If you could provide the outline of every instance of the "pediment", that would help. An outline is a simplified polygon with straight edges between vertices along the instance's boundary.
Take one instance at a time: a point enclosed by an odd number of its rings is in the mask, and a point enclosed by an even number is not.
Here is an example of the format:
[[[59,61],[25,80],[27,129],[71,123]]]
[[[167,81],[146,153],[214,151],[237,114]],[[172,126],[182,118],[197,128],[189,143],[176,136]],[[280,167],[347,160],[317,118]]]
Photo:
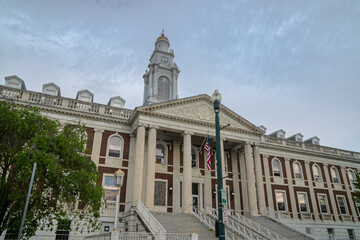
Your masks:
[[[153,104],[148,106],[140,107],[138,110],[141,112],[146,112],[154,114],[161,116],[170,116],[174,119],[199,122],[204,123],[210,124],[214,124],[215,115],[212,103],[210,97],[207,95],[200,95],[195,97],[176,100],[171,101],[163,103]],[[254,125],[224,106],[225,105],[221,105],[220,120],[221,126],[225,125],[230,124],[230,128],[240,129],[244,131],[251,132],[256,132],[260,134],[264,132]]]

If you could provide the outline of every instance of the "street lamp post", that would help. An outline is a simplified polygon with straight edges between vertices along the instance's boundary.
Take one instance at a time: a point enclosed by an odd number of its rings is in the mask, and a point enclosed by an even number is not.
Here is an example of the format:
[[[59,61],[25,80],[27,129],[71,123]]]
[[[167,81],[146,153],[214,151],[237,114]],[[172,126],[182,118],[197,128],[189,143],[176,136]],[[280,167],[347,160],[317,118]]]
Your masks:
[[[117,221],[118,214],[119,210],[119,206],[120,188],[122,187],[125,174],[121,169],[119,169],[114,173],[115,183],[116,188],[117,186],[116,204],[115,212],[114,225],[113,232],[116,233]]]
[[[219,116],[220,108],[221,94],[217,91],[219,90],[215,90],[211,97],[214,107],[215,117],[216,139],[216,151],[217,167],[217,171],[218,203],[218,222],[219,240],[225,240],[225,227],[223,221],[223,210],[222,193],[223,185],[222,178],[223,180],[222,173],[221,153],[220,138],[220,125]]]

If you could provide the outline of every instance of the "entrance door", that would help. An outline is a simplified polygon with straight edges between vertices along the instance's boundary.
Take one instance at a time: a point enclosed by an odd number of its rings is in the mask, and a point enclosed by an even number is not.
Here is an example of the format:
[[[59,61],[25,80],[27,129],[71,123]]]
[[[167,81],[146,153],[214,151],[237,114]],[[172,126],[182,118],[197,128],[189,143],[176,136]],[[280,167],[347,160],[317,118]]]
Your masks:
[[[199,183],[192,183],[192,204],[194,208],[200,208],[199,197]]]

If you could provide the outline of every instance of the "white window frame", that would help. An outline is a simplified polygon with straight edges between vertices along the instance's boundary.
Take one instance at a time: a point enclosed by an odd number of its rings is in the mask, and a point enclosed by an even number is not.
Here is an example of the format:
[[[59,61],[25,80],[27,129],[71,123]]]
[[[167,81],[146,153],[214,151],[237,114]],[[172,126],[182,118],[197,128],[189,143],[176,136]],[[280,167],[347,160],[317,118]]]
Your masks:
[[[349,180],[350,186],[354,189],[356,181],[356,175],[355,171],[351,169],[347,169],[348,178]],[[351,179],[352,178],[354,179]]]
[[[309,206],[307,194],[306,192],[297,192],[297,197],[299,209],[300,213],[309,213]],[[302,211],[301,208],[300,202],[299,195],[304,195],[304,198],[306,207],[306,211]]]
[[[314,180],[317,182],[322,182],[322,178],[321,169],[319,165],[317,164],[313,164],[312,169]],[[316,168],[318,172],[319,175],[317,177],[315,174],[314,168]]]
[[[275,158],[273,159],[272,160],[272,168],[273,176],[276,177],[281,178],[283,177],[282,170],[282,165],[280,160],[276,158]],[[274,161],[277,161],[279,164],[279,168],[280,176],[275,176],[274,163]]]
[[[287,212],[287,202],[286,195],[286,191],[282,190],[277,190],[275,191],[275,195],[276,205],[277,211],[282,212]],[[279,203],[277,199],[277,193],[281,193],[283,194],[284,202],[284,208],[286,209],[282,210],[279,210]]]
[[[113,134],[109,136],[107,142],[107,148],[106,157],[117,159],[123,159],[124,145],[124,140],[122,136],[118,134]],[[110,156],[109,154],[110,148],[110,142],[111,138],[113,138],[114,137],[119,137],[121,141],[120,146],[120,152],[119,157]]]
[[[114,190],[114,191],[116,190],[117,192],[118,188],[115,185],[115,179],[114,174],[103,173],[102,183],[103,189]],[[114,178],[114,186],[109,186],[105,185],[105,181],[106,177],[110,177]],[[117,200],[106,200],[106,201],[110,202],[114,202]],[[105,194],[104,197],[105,199]]]
[[[336,184],[340,184],[341,183],[340,180],[339,172],[337,168],[333,166],[330,168],[330,173],[332,181],[332,183]],[[333,171],[336,176],[336,178],[334,178],[333,173]],[[337,179],[337,183],[335,180],[333,179]]]
[[[168,100],[172,98],[172,85],[170,80],[167,76],[163,75],[161,75],[157,80],[157,94],[160,99]],[[165,82],[169,83],[168,84],[168,88],[169,94],[168,98],[164,96],[165,90],[166,92],[165,87],[167,87]],[[163,90],[162,88],[163,92],[161,94],[160,92],[160,87],[162,83]]]
[[[303,173],[301,164],[297,161],[294,161],[293,164],[293,168],[294,176],[296,180],[303,180],[304,176],[303,178]],[[299,173],[300,177],[297,177],[295,170],[295,166],[297,165],[298,167],[299,171],[298,175]]]
[[[162,160],[160,161],[157,160],[157,153],[155,152],[155,159],[156,163],[164,165],[167,165],[168,159],[168,147],[166,143],[166,142],[161,141],[157,141],[156,144],[156,148],[155,146],[156,150],[155,151],[157,151],[157,145],[162,145],[164,148],[164,156]]]
[[[320,209],[320,213],[323,214],[329,214],[329,208],[328,204],[327,195],[325,194],[318,194],[318,201]],[[322,212],[322,208],[321,207],[322,205],[320,203],[320,197],[323,196],[325,200],[324,199],[326,206],[326,212]]]
[[[337,195],[336,197],[337,199],[338,207],[340,215],[349,215],[349,212],[347,207],[346,198],[344,195]],[[344,200],[344,204],[346,205],[344,205],[346,213],[342,213],[341,211],[341,207],[339,202],[339,198],[343,198]]]
[[[191,165],[193,169],[198,168],[199,168],[199,153],[197,148],[193,146],[191,149],[192,150],[194,150],[195,154],[195,159],[196,163],[194,167],[193,166],[193,156],[191,151],[191,154],[192,161]]]

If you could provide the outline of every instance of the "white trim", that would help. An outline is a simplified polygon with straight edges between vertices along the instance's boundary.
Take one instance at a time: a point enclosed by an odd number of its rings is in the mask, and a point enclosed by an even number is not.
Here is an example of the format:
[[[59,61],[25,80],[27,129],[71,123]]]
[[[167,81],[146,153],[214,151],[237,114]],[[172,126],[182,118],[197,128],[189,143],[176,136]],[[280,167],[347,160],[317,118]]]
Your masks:
[[[198,148],[194,146],[193,147],[192,145],[191,150],[194,150],[195,152],[195,156],[196,166],[194,167],[192,167],[192,169],[196,169],[199,168],[199,155]],[[205,160],[205,165],[204,165],[206,168],[206,162]],[[191,158],[192,156],[192,151],[191,153]]]
[[[349,211],[348,209],[345,195],[336,195],[337,203],[340,216],[341,215],[349,215]],[[340,205],[339,202],[339,198],[343,198],[344,200],[345,207],[346,213],[344,214],[345,213],[341,213]]]
[[[299,212],[302,213],[308,213],[310,212],[309,205],[308,197],[306,192],[297,192],[297,199],[299,208]],[[301,211],[300,201],[299,196],[299,194],[304,194],[305,196],[306,211]]]
[[[273,158],[271,163],[272,165],[272,169],[273,177],[282,178],[283,178],[283,174],[281,161],[277,158],[275,158],[277,157]],[[280,176],[275,176],[274,171],[274,161],[278,161],[279,163]]]
[[[294,179],[297,180],[302,180],[304,179],[302,166],[301,163],[296,160],[293,162],[293,167]],[[296,177],[295,169],[295,165],[296,163],[299,167],[299,170],[300,178]]]
[[[123,159],[124,145],[124,140],[122,136],[117,133],[110,135],[107,140],[106,159],[107,158],[116,159]],[[110,139],[114,137],[119,137],[121,141],[121,143],[120,156],[118,157],[109,156],[109,153]]]
[[[286,191],[282,190],[275,190],[275,195],[276,205],[277,211],[282,212],[287,212],[288,209],[286,195]],[[278,202],[276,194],[278,193],[283,193],[284,195],[283,194],[284,202],[285,210],[279,210],[278,207]]]
[[[341,184],[341,181],[338,169],[336,167],[332,166],[330,169],[331,182],[335,184]],[[335,174],[338,181],[337,183],[334,181],[333,172],[332,170],[335,170]]]
[[[156,149],[155,151],[157,151],[157,145],[162,145],[164,148],[165,153],[164,154],[164,159],[161,160],[161,162],[158,162],[157,159],[157,153],[155,152],[155,163],[165,165],[165,167],[168,163],[168,146],[166,142],[159,140],[157,140],[156,143],[155,149]]]
[[[317,198],[320,209],[318,210],[320,210],[320,214],[330,214],[329,209],[329,207],[327,195],[328,194],[320,193],[318,195],[317,193]],[[321,196],[325,196],[326,210],[328,211],[325,213],[323,213],[321,209],[320,199],[318,198]]]
[[[315,162],[312,166],[312,172],[315,182],[323,182],[323,180],[320,166],[316,163]],[[314,173],[314,167],[318,169],[319,176],[318,180],[316,177]]]

